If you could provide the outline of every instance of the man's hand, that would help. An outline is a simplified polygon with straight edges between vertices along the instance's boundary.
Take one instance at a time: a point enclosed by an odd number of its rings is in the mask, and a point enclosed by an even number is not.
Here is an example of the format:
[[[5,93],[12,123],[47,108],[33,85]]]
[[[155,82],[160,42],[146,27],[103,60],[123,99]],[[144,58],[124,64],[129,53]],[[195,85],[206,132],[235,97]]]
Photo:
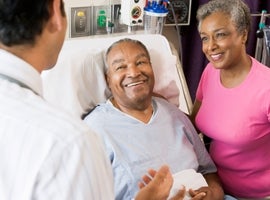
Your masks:
[[[147,175],[142,176],[142,182],[139,183],[139,186],[140,190],[135,199],[136,200],[167,200],[168,197],[170,193],[171,188],[173,184],[173,178],[168,166],[164,165],[157,171],[156,171],[152,169],[149,170]],[[185,195],[185,189],[181,189],[183,190],[179,190],[179,192],[170,200],[183,200]]]

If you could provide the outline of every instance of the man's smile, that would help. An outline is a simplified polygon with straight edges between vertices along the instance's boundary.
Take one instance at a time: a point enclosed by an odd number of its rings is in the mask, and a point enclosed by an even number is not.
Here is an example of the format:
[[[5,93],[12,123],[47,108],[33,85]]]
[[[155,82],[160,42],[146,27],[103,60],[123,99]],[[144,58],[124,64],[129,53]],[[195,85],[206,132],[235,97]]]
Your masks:
[[[139,82],[135,82],[123,85],[126,87],[130,87],[135,86],[141,84],[142,84],[146,81],[137,81]]]

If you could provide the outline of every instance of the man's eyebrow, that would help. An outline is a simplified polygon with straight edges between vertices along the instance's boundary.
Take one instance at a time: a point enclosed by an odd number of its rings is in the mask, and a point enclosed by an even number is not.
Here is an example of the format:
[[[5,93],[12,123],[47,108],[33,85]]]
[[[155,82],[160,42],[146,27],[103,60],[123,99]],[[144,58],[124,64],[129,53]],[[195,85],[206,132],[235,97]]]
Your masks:
[[[116,64],[118,64],[124,62],[124,59],[120,58],[121,59],[114,59],[112,63],[111,64],[112,66]]]
[[[113,65],[121,63],[125,61],[125,59],[121,58],[117,59],[114,59],[111,64],[113,67]],[[144,53],[140,53],[142,54],[138,54],[136,57],[136,59],[143,58],[151,59],[146,55],[148,54]]]
[[[146,53],[140,53],[142,54],[138,54],[136,57],[136,59],[140,58],[145,57],[149,59],[150,59]]]

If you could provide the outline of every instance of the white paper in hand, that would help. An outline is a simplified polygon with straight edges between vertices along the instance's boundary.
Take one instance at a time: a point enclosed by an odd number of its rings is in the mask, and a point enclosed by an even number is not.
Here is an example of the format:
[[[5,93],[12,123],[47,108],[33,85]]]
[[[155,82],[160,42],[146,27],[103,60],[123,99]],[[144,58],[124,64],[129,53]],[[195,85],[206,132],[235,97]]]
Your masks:
[[[179,190],[179,189],[183,188],[184,185],[186,190],[187,191],[191,189],[195,190],[197,189],[204,186],[208,186],[208,185],[201,173],[197,173],[194,169],[188,169],[179,172],[173,175],[174,180],[172,188],[168,199],[169,199],[176,195],[176,194]],[[184,200],[189,200],[191,199],[190,195],[186,192],[186,194]]]

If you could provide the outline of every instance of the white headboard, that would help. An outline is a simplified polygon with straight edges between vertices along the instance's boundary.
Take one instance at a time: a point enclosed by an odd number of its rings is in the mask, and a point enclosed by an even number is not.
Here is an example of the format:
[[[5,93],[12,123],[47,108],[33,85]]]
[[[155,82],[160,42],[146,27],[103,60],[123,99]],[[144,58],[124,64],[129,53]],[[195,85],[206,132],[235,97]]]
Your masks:
[[[84,113],[99,103],[104,102],[110,96],[110,92],[107,87],[104,75],[105,68],[103,58],[103,53],[113,42],[126,37],[139,40],[145,44],[149,51],[155,76],[156,83],[153,91],[162,95],[185,112],[190,114],[192,104],[182,69],[178,57],[164,36],[156,34],[134,34],[132,35],[111,36],[80,38],[66,40],[60,53],[57,63],[55,67],[42,73],[44,92],[44,98],[59,107],[61,107],[74,114],[80,117]]]

